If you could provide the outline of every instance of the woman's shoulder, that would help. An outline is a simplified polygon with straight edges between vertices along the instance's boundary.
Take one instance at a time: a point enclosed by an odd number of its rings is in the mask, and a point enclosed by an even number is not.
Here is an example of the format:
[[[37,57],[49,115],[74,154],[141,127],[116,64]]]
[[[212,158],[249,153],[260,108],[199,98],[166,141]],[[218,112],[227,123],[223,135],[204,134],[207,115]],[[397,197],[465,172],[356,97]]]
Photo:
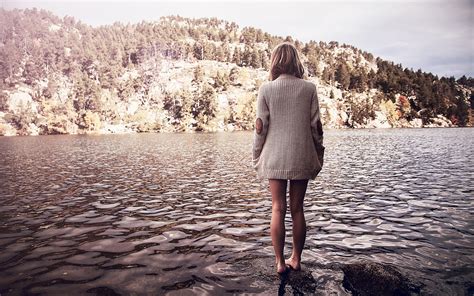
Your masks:
[[[316,90],[316,84],[308,80],[299,78],[294,78],[296,79],[290,79],[286,80],[286,81],[291,83],[303,85],[303,87],[309,91],[315,92]],[[274,80],[272,81],[266,81],[261,84],[259,88],[260,92],[264,92],[267,90],[272,88],[285,87],[286,83],[284,84],[279,83],[279,80]]]
[[[263,89],[269,86],[272,82],[272,81],[265,80],[267,81],[263,81],[260,86],[260,89]]]
[[[305,84],[305,86],[309,89],[313,91],[316,91],[316,84],[314,82],[307,80],[303,80]]]
[[[271,83],[273,82],[271,81],[264,81],[259,87],[259,92],[262,93],[266,91],[266,89],[268,89],[269,88]]]

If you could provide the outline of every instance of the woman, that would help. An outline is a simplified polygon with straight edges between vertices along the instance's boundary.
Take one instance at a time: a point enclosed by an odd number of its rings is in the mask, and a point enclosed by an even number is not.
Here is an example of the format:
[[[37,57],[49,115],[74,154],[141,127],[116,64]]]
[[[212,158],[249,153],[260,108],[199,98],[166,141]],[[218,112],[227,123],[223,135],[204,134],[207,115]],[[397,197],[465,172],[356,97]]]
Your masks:
[[[276,267],[279,274],[286,272],[290,268],[296,270],[300,269],[301,256],[306,236],[306,225],[303,210],[303,202],[309,178],[314,180],[322,168],[324,151],[322,126],[320,118],[319,104],[315,84],[303,79],[304,70],[297,51],[292,44],[286,42],[277,46],[272,52],[270,74],[270,81],[265,83],[260,87],[257,102],[257,116],[253,147],[253,156],[254,166],[260,179],[268,179],[272,198],[271,236],[276,258]],[[290,207],[293,224],[293,249],[291,257],[285,261],[283,256],[285,238],[286,192],[287,180],[289,180]]]

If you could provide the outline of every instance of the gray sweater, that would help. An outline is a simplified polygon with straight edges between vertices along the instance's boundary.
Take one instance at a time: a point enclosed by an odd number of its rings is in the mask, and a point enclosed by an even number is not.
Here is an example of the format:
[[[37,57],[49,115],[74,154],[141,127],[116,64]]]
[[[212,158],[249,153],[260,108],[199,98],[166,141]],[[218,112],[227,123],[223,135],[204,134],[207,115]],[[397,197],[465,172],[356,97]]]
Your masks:
[[[283,74],[273,81],[264,83],[259,90],[257,101],[257,112],[256,129],[254,133],[253,152],[253,163],[259,179],[284,179],[288,180],[309,179],[315,179],[322,167],[324,153],[322,124],[320,118],[319,104],[315,84],[288,74]]]

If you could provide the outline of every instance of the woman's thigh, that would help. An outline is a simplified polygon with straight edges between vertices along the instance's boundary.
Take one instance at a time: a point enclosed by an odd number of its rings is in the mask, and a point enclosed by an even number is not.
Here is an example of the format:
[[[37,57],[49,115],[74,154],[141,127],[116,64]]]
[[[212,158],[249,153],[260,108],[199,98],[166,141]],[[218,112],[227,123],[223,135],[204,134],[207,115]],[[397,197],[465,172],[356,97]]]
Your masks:
[[[272,208],[282,210],[286,209],[286,198],[287,180],[277,179],[269,179],[270,193],[271,191],[272,199]]]
[[[302,209],[308,182],[308,180],[290,180],[290,207],[292,211]]]

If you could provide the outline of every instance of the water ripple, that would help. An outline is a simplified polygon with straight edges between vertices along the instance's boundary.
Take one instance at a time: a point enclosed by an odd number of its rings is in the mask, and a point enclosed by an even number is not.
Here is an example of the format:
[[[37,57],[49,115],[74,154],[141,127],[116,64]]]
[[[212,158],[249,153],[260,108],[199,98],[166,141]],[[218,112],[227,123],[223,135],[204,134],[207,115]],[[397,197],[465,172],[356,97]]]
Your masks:
[[[473,219],[474,150],[473,129],[390,130],[327,131],[325,167],[317,180],[310,183],[305,201],[305,211],[308,230],[303,262],[304,272],[299,280],[291,278],[284,288],[275,275],[269,228],[271,201],[266,183],[259,183],[251,166],[252,134],[244,132],[208,134],[153,134],[86,136],[52,136],[0,138],[0,248],[0,294],[61,294],[72,289],[79,294],[187,294],[262,293],[275,294],[282,289],[325,295],[349,295],[342,283],[344,275],[340,266],[362,259],[394,266],[421,283],[421,294],[462,295],[474,290]],[[291,251],[291,219],[288,214],[286,250]]]

